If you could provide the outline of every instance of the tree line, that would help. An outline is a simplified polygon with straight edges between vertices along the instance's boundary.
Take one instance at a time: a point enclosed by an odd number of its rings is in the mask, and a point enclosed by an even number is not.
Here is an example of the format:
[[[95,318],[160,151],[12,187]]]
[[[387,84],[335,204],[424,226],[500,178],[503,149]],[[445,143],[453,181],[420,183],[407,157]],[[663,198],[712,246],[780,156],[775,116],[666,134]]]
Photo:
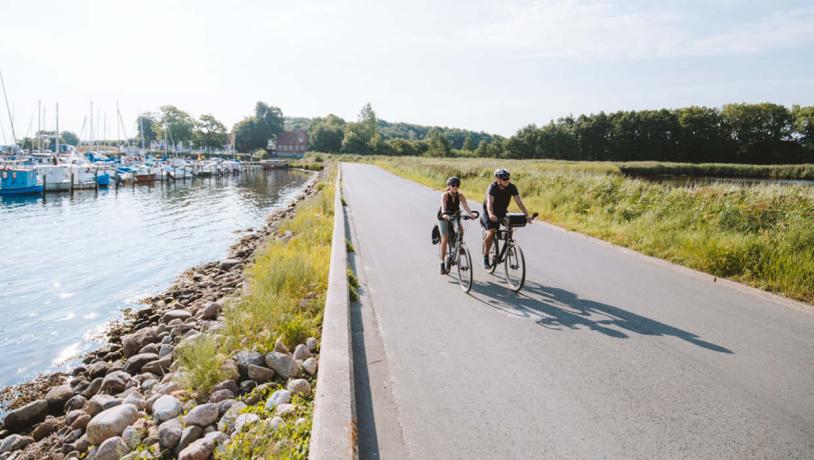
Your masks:
[[[729,104],[719,108],[700,107],[696,106],[670,110],[621,111],[608,114],[604,113],[562,117],[543,126],[529,125],[521,129],[504,143],[502,155],[511,158],[547,158],[573,160],[627,161],[643,160],[697,163],[707,162],[768,164],[814,162],[814,106],[803,107],[796,105],[790,109],[778,104],[761,103],[757,104]]]

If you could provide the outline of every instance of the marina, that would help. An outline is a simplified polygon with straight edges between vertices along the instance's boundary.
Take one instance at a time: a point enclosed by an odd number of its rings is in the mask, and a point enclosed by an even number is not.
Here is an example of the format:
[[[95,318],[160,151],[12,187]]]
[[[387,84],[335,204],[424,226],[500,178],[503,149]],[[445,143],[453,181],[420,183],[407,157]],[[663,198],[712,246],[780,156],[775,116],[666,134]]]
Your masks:
[[[0,324],[0,352],[4,357],[0,366],[0,386],[21,382],[41,372],[68,368],[82,353],[98,346],[107,323],[119,317],[123,308],[138,307],[138,300],[166,287],[183,271],[198,264],[223,257],[229,246],[248,228],[261,226],[270,212],[286,205],[312,175],[296,169],[265,170],[256,165],[241,172],[180,180],[156,179],[144,185],[125,182],[126,186],[110,186],[64,193],[4,194],[0,199],[0,251],[4,262],[0,266],[0,314],[4,319]],[[1,173],[18,182],[31,183],[32,175],[5,170]],[[60,167],[44,167],[46,177]]]

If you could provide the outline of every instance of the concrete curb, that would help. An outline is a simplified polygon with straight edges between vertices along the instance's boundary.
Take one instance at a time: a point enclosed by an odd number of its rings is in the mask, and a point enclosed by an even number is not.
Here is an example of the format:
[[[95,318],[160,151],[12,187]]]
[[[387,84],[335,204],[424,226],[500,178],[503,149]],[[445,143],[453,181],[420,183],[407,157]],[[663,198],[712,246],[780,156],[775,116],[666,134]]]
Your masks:
[[[309,451],[309,459],[315,460],[328,459],[358,459],[356,420],[354,396],[352,350],[349,307],[349,290],[347,278],[347,262],[344,208],[341,199],[341,165],[338,165],[334,202],[335,212],[327,295],[324,313],[313,421]]]

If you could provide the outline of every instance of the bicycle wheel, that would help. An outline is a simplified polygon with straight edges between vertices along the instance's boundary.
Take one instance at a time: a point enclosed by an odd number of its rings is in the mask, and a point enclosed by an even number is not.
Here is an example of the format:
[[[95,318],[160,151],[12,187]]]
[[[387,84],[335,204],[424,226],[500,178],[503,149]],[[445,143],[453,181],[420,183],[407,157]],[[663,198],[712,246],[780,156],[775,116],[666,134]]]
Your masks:
[[[472,286],[473,276],[471,257],[469,252],[465,245],[461,244],[457,254],[456,266],[457,270],[456,272],[459,283],[464,292],[469,292]]]
[[[506,282],[512,291],[519,292],[522,288],[525,282],[526,268],[523,253],[520,247],[515,244],[511,244],[507,249],[504,264]]]

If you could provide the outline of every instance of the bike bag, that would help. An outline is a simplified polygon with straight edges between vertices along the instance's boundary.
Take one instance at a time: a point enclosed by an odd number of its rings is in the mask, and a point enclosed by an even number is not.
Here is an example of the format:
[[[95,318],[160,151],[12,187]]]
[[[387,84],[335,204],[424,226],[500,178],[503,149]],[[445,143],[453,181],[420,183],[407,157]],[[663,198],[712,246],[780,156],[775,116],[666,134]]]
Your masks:
[[[431,234],[431,240],[433,245],[435,245],[439,243],[441,239],[440,232],[438,225],[434,225]]]
[[[521,213],[508,213],[506,217],[510,226],[513,227],[524,227],[527,223],[527,216]]]

